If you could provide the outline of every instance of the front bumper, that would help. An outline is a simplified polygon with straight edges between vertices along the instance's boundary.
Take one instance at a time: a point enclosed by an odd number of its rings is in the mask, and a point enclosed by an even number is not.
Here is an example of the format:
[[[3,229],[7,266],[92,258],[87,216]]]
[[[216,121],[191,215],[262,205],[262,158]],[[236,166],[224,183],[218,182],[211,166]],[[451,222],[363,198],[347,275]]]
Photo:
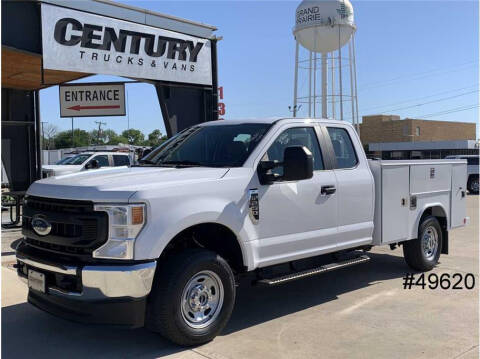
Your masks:
[[[43,310],[62,317],[83,322],[122,325],[137,327],[143,326],[146,302],[146,298],[150,292],[152,285],[156,267],[156,261],[125,265],[121,264],[83,265],[78,266],[50,263],[26,255],[17,250],[17,269],[20,278],[27,282],[27,274],[29,269],[43,273],[46,279],[46,289],[45,293],[30,288],[28,301]]]

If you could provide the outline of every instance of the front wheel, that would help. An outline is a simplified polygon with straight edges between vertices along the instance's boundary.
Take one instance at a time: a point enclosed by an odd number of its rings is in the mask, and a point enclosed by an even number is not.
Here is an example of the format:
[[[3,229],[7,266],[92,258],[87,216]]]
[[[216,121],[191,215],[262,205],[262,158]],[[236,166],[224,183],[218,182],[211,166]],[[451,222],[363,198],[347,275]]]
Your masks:
[[[426,216],[419,225],[418,238],[416,239],[408,241],[403,244],[403,249],[405,261],[412,269],[420,271],[430,271],[438,262],[441,251],[443,238],[442,231],[440,224],[436,218],[432,216]]]
[[[204,249],[189,249],[182,253],[171,257],[159,267],[154,281],[147,308],[146,323],[148,328],[159,333],[176,344],[187,346],[203,344],[211,340],[219,334],[229,320],[235,302],[235,285],[233,273],[226,261],[215,253]]]

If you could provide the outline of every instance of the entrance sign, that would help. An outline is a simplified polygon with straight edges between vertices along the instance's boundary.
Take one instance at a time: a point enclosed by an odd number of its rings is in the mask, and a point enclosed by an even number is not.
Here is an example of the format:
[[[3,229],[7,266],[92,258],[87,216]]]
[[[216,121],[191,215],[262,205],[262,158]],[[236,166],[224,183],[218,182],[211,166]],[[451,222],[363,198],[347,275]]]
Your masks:
[[[89,84],[71,84],[59,86],[60,104],[60,117],[81,117],[104,116],[125,116],[125,88],[124,83],[91,83]]]
[[[42,27],[43,69],[47,69],[122,76],[143,79],[150,79],[191,84],[212,85],[212,58],[210,40],[144,25],[41,3]]]

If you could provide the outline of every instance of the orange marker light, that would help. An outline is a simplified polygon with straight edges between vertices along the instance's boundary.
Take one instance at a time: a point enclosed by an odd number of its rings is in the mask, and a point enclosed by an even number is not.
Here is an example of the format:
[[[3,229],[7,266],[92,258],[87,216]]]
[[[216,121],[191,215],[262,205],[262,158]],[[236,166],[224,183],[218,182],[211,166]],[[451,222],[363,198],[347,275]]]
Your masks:
[[[132,224],[134,225],[143,223],[144,219],[143,207],[132,207]]]

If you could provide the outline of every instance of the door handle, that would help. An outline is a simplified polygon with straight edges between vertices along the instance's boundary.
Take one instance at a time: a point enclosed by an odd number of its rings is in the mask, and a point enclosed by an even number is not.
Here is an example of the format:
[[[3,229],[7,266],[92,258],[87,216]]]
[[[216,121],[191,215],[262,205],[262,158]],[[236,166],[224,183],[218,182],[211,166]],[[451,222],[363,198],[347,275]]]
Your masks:
[[[329,185],[325,186],[322,186],[321,189],[321,194],[324,195],[330,195],[335,193],[336,191],[336,189],[334,185]]]

